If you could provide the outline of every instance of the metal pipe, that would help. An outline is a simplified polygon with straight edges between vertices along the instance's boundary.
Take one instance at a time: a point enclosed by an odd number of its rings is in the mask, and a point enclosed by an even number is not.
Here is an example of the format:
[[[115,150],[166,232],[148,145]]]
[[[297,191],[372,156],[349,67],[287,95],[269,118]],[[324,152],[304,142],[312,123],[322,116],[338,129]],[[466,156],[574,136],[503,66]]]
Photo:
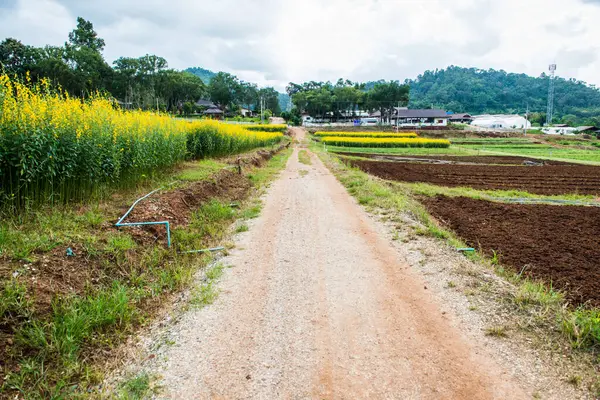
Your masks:
[[[167,242],[169,249],[171,246],[171,242],[170,225],[169,221],[145,222],[139,222],[123,223],[123,222],[139,202],[147,198],[153,194],[165,188],[163,187],[155,190],[142,197],[135,201],[125,214],[118,220],[115,226],[119,227],[128,226],[134,226],[157,225],[165,225],[167,237]],[[169,185],[174,183],[174,182]]]
[[[180,252],[180,254],[202,253],[207,252],[214,252],[218,251],[225,250],[225,247],[215,247],[217,248],[212,248],[197,250],[195,250]]]

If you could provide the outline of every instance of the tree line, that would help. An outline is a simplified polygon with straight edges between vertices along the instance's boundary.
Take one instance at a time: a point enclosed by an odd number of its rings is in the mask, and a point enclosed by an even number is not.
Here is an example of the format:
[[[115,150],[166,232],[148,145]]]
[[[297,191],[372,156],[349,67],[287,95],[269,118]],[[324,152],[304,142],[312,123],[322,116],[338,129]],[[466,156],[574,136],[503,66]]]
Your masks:
[[[306,82],[302,84],[291,83],[285,88],[295,107],[289,115],[290,118],[297,117],[304,112],[318,119],[328,119],[334,121],[357,117],[360,111],[379,111],[384,119],[389,118],[392,114],[395,107],[403,107],[408,104],[410,87],[397,81],[379,81],[372,85],[345,80],[340,78],[335,84],[328,82]]]
[[[234,114],[242,107],[259,110],[262,97],[264,107],[276,114],[280,113],[278,97],[279,93],[272,88],[258,88],[255,84],[242,81],[232,74],[221,72],[209,76],[210,81],[206,82],[194,72],[202,70],[179,71],[168,67],[167,60],[162,57],[148,54],[139,58],[121,57],[109,65],[102,55],[106,42],[99,37],[91,22],[79,17],[76,28],[68,34],[68,39],[63,46],[45,46],[40,48],[24,44],[15,38],[7,38],[0,43],[0,67],[3,72],[18,76],[21,80],[35,83],[46,78],[72,96],[84,98],[98,92],[103,92],[111,95],[127,108],[154,109],[181,114],[190,114],[201,111],[195,102],[201,98],[209,99],[227,113]]]

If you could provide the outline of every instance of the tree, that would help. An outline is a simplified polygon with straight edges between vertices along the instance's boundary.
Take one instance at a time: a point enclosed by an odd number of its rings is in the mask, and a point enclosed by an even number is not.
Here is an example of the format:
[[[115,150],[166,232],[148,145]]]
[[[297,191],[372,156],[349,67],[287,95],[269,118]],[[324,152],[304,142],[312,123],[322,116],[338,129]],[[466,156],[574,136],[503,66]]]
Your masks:
[[[271,110],[274,115],[280,115],[281,109],[279,103],[279,93],[275,89],[271,87],[267,87],[259,90],[258,93],[258,98],[259,102],[262,97],[264,104],[265,108]],[[260,103],[257,103],[257,110],[260,109]]]
[[[94,31],[93,24],[89,21],[86,20],[81,17],[77,17],[77,27],[68,35],[69,39],[69,45],[76,48],[86,47],[96,52],[102,52],[105,46],[105,41],[98,37],[97,33]]]
[[[236,104],[237,96],[240,92],[240,83],[236,76],[223,72],[219,72],[212,78],[208,87],[208,91],[210,98],[217,106],[223,110]]]
[[[26,46],[19,41],[13,38],[8,38],[0,43],[0,64],[8,73],[17,74],[23,74],[27,71],[31,71],[39,61],[41,55],[39,50],[31,46]]]

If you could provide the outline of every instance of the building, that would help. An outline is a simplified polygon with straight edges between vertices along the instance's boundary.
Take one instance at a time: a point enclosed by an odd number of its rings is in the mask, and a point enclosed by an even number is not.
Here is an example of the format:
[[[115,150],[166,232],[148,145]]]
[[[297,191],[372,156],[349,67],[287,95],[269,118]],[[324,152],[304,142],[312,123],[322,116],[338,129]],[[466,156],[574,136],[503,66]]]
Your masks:
[[[560,127],[553,126],[551,127],[545,127],[541,129],[542,133],[550,135],[574,135],[578,133],[577,128],[570,127],[566,126]]]
[[[391,124],[405,127],[418,126],[447,126],[450,120],[451,115],[449,115],[446,111],[437,109],[409,109],[396,107],[391,118]]]
[[[218,108],[212,101],[204,99],[201,99],[196,102],[196,106],[208,109],[213,108]]]
[[[596,134],[600,131],[599,130],[597,127],[593,126],[579,126],[581,127],[577,127],[577,129],[578,133],[587,134]]]
[[[204,111],[203,114],[205,116],[212,119],[222,120],[224,115],[223,111],[216,107],[212,108],[210,108]]]
[[[240,112],[243,117],[253,117],[254,115],[253,111],[249,109],[243,108],[241,108]]]
[[[524,117],[516,114],[514,115],[505,115],[500,114],[496,115],[486,115],[474,116],[470,126],[482,127],[482,128],[506,130],[527,129],[531,129],[531,123]]]
[[[469,114],[452,114],[451,113],[449,122],[451,123],[458,124],[456,123],[465,124],[469,124],[473,121],[473,117]]]

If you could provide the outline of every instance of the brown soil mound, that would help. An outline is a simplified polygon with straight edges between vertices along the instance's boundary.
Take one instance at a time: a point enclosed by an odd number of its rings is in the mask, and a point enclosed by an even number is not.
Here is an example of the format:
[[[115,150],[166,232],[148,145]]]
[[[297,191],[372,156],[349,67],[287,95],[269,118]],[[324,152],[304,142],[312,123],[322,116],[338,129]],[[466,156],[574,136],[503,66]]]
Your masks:
[[[348,160],[350,164],[370,174],[389,180],[412,182],[422,182],[453,187],[471,187],[477,189],[502,190],[520,190],[532,193],[548,195],[559,194],[600,194],[600,167],[579,165],[516,166],[502,165],[470,165],[452,164],[448,165],[367,161],[357,160]]]
[[[488,256],[493,256],[493,250],[497,253],[500,263],[511,267],[517,272],[524,270],[525,275],[551,283],[554,287],[565,291],[569,299],[575,304],[589,302],[595,306],[600,306],[600,248],[599,244],[600,232],[600,208],[594,207],[504,204],[462,197],[437,196],[433,198],[421,198],[422,202],[434,216],[474,248],[481,248]]]
[[[193,211],[197,210],[199,205],[210,199],[217,199],[229,201],[237,201],[246,197],[251,185],[246,176],[240,173],[236,167],[249,165],[260,167],[275,154],[290,144],[280,146],[275,150],[270,151],[262,150],[244,157],[231,157],[228,161],[232,168],[224,169],[209,180],[196,182],[185,188],[156,193],[140,202],[132,211],[124,222],[152,222],[169,221],[171,229],[190,223],[189,219]],[[142,242],[161,240],[166,240],[166,231],[164,225],[150,225],[137,227],[127,227],[137,241]],[[122,206],[123,215],[130,206]]]
[[[522,165],[526,162],[542,163],[545,165],[581,165],[573,163],[538,159],[532,158],[513,156],[454,156],[450,155],[422,156],[400,155],[384,154],[362,153],[338,153],[336,154],[374,159],[374,160],[397,161],[426,160],[453,163],[491,164],[510,165]]]
[[[246,176],[230,170],[223,170],[210,180],[197,182],[185,188],[156,194],[140,202],[129,215],[124,222],[140,222],[169,221],[172,229],[187,224],[193,211],[197,210],[199,205],[212,198],[230,201],[234,201],[242,199],[246,196],[250,187],[250,183]],[[151,225],[140,227],[124,227],[132,232],[137,241],[155,240],[164,240],[166,236],[165,227],[161,225]],[[150,237],[144,233],[151,233]],[[127,208],[123,207],[125,213]]]

